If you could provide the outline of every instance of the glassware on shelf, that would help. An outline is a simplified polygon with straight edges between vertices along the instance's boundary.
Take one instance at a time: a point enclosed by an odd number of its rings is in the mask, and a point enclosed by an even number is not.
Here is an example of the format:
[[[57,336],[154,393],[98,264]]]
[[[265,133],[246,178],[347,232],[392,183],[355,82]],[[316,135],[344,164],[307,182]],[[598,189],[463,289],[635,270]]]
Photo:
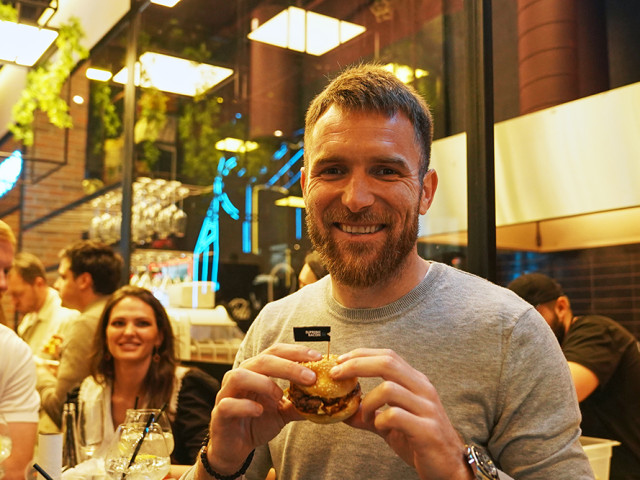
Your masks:
[[[170,457],[161,427],[156,423],[147,424],[135,423],[125,423],[118,426],[115,436],[107,452],[105,459],[105,469],[107,476],[113,480],[162,480],[170,471]]]

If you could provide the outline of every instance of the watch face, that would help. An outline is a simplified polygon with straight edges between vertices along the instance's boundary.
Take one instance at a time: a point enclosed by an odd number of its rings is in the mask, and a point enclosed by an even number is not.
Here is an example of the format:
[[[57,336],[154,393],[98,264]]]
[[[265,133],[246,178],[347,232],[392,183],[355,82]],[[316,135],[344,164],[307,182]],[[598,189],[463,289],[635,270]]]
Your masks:
[[[480,448],[473,446],[467,446],[467,454],[468,460],[475,474],[477,479],[484,480],[495,480],[499,479],[498,471],[490,457]]]

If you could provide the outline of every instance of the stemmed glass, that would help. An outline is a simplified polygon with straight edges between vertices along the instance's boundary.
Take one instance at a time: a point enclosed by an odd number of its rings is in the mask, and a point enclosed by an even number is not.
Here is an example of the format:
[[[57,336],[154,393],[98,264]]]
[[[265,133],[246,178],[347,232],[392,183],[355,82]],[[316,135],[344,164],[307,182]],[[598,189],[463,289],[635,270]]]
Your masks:
[[[103,407],[101,399],[95,399],[90,401],[82,400],[79,403],[77,422],[77,429],[78,435],[77,439],[83,461],[92,458],[99,449],[102,443],[104,434],[103,425]]]
[[[144,426],[148,421],[151,414],[154,413],[154,423],[157,423],[160,427],[166,443],[169,454],[174,450],[174,439],[170,422],[164,410],[156,409],[127,409],[124,422],[126,424],[136,424]]]
[[[4,461],[10,456],[12,448],[12,442],[9,430],[9,426],[4,417],[0,413],[0,479],[4,477],[4,471],[1,465]]]
[[[156,423],[145,424],[135,423],[126,423],[118,426],[114,440],[111,444],[105,458],[105,470],[108,476],[113,480],[161,480],[170,472],[170,459],[165,440],[160,426]]]

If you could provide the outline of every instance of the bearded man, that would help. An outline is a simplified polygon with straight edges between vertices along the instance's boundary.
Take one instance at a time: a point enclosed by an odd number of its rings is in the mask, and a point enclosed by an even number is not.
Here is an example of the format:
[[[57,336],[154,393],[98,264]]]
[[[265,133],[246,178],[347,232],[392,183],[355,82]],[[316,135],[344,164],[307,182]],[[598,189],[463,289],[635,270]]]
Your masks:
[[[432,127],[428,107],[419,95],[381,67],[364,65],[346,70],[313,100],[306,116],[304,169],[301,178],[310,237],[330,274],[287,297],[266,305],[247,333],[232,370],[226,374],[211,417],[210,436],[196,465],[184,479],[243,478],[263,480],[273,466],[279,479],[436,479],[459,480],[509,478],[532,479],[594,479],[579,440],[579,411],[569,372],[557,342],[541,316],[513,293],[480,278],[419,256],[417,249],[418,219],[429,209],[437,187],[437,173],[429,167]],[[365,395],[356,414],[343,422],[321,425],[306,420],[282,394],[289,382],[310,386],[316,381],[316,372],[298,363],[320,359],[317,343],[295,342],[294,327],[330,326],[331,352],[341,354],[330,374],[335,381],[358,378]]]

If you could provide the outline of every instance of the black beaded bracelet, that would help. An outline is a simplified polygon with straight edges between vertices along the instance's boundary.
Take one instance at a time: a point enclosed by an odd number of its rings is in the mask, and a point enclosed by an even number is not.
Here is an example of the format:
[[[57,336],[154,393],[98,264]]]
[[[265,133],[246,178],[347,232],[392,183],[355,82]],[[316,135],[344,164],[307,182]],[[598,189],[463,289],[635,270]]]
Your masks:
[[[245,474],[252,461],[255,451],[255,449],[251,451],[241,468],[236,473],[229,475],[222,475],[215,471],[208,462],[207,453],[207,449],[209,437],[209,434],[207,433],[200,452],[200,460],[205,470],[209,475],[218,480],[234,480]]]

